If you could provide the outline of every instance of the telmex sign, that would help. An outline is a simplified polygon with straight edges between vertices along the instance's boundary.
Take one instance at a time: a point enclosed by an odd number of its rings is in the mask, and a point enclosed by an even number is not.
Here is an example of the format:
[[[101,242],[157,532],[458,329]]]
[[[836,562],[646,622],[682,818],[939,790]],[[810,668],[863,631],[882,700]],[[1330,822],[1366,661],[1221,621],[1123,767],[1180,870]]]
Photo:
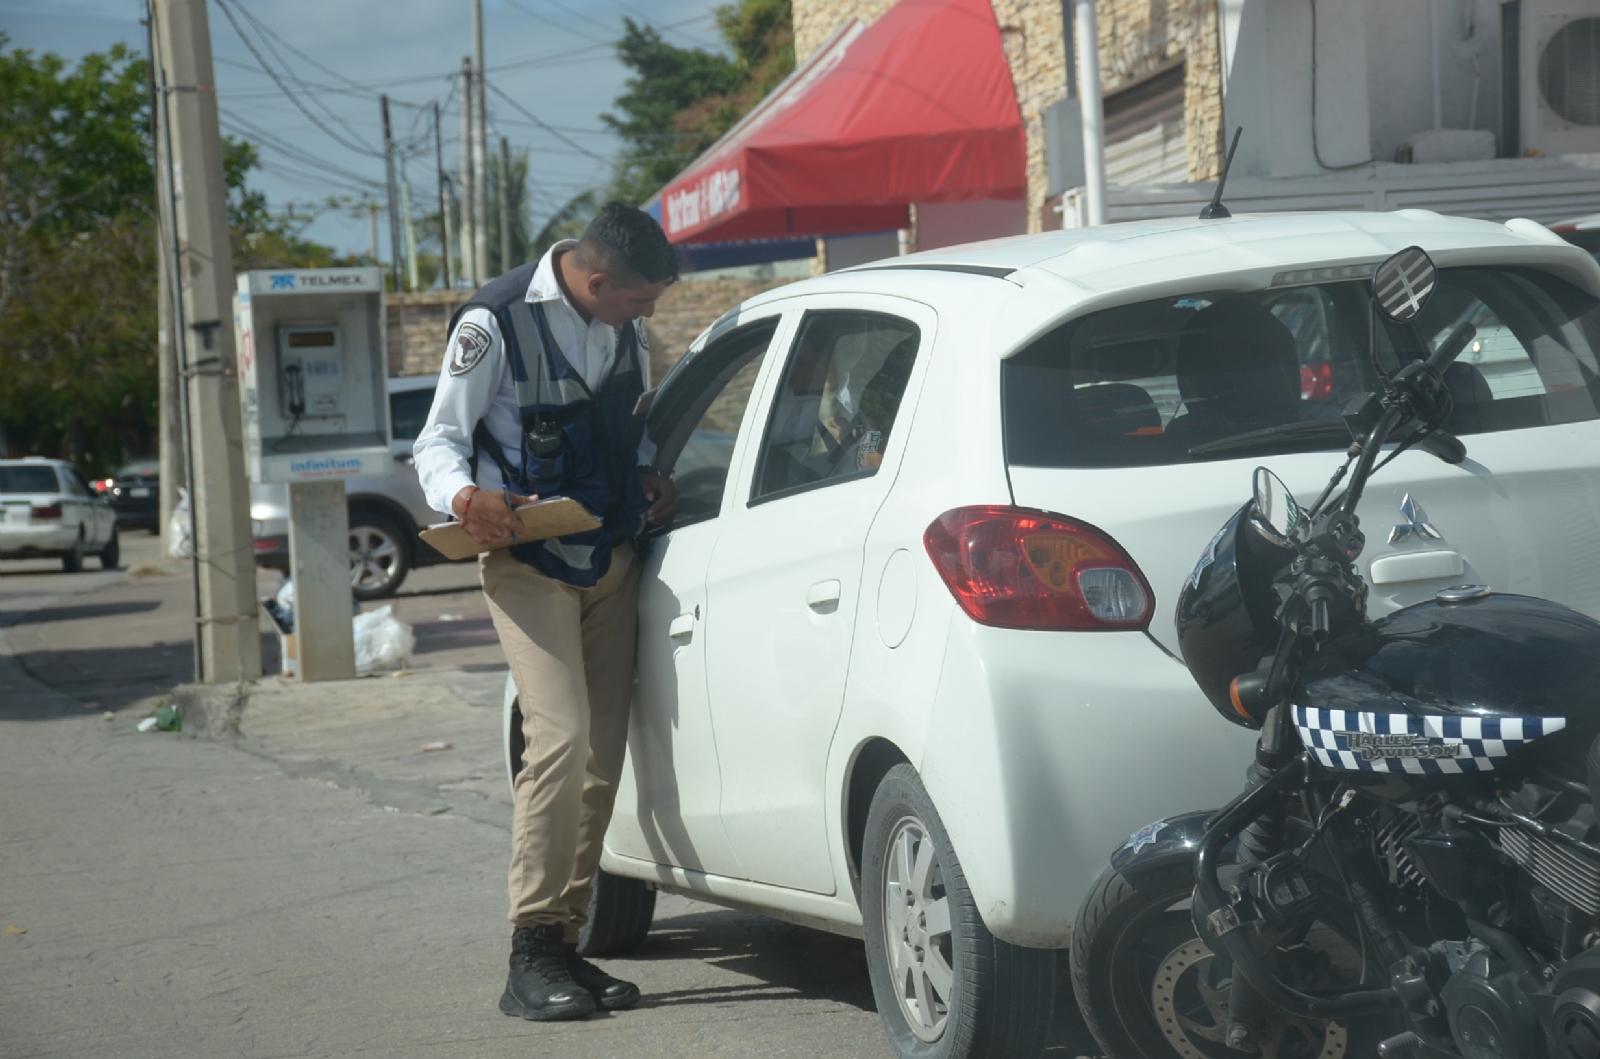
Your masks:
[[[669,234],[677,234],[697,228],[734,209],[739,205],[741,181],[738,168],[714,171],[701,178],[694,186],[671,194],[665,201],[666,229]]]
[[[254,271],[250,273],[250,294],[267,294],[305,291],[346,290],[354,292],[375,292],[379,290],[376,270],[365,268],[348,269],[302,269],[275,271]]]

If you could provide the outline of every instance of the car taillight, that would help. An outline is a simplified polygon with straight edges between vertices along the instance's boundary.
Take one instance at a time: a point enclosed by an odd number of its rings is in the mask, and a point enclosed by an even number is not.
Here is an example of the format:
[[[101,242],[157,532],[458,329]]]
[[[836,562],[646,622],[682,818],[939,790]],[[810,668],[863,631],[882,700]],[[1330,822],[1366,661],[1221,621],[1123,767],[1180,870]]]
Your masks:
[[[925,530],[924,544],[934,565],[964,611],[978,623],[1008,628],[1062,630],[1144,630],[1153,614],[1153,594],[1138,567],[1111,538],[1089,525],[1058,516],[1006,506],[978,506],[955,509],[940,516]]]
[[[62,508],[58,505],[41,506],[36,506],[31,508],[31,517],[34,519],[58,519],[62,517]]]
[[[1325,362],[1317,364],[1300,366],[1301,392],[1302,400],[1321,400],[1331,396],[1333,388],[1332,363]]]

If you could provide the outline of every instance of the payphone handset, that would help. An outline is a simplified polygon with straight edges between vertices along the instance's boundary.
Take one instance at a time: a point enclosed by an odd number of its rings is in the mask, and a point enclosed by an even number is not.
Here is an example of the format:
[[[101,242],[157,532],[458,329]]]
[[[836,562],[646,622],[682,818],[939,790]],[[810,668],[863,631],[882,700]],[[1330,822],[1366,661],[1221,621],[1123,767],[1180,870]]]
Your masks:
[[[288,419],[298,420],[304,418],[341,416],[345,414],[343,368],[343,352],[340,328],[336,325],[285,325],[279,328],[280,399],[282,409]]]

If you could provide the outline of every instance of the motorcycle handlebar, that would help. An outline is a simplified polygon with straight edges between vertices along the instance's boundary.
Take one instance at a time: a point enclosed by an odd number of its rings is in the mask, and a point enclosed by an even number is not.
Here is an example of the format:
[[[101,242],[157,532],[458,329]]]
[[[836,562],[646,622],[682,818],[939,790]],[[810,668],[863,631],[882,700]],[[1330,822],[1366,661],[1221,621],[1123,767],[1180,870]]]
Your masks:
[[[1462,322],[1440,344],[1426,362],[1426,366],[1430,371],[1441,373],[1448,368],[1476,335],[1476,327],[1470,323]]]
[[[1329,639],[1330,631],[1329,607],[1325,599],[1319,597],[1309,600],[1311,635],[1311,639],[1318,644],[1324,643]]]

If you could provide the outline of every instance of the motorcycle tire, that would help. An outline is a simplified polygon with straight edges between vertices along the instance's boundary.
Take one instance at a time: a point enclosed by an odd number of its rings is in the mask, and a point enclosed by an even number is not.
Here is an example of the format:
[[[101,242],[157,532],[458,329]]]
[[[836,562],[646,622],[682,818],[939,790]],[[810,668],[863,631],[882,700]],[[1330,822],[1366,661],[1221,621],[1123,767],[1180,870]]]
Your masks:
[[[1191,921],[1190,902],[1194,886],[1193,862],[1186,861],[1141,873],[1136,883],[1110,868],[1101,874],[1079,911],[1074,928],[1070,962],[1074,991],[1086,1024],[1107,1055],[1123,1059],[1238,1059],[1240,1053],[1226,1048],[1226,979],[1206,976],[1227,974],[1197,935]],[[1308,1022],[1282,1015],[1272,1028],[1274,1045],[1260,1050],[1283,1059],[1343,1059],[1374,1055],[1377,1043],[1405,1029],[1400,1016],[1366,1016],[1349,1024]],[[1321,929],[1312,936],[1332,940],[1336,933]],[[1350,950],[1340,953],[1346,959],[1356,954]]]

